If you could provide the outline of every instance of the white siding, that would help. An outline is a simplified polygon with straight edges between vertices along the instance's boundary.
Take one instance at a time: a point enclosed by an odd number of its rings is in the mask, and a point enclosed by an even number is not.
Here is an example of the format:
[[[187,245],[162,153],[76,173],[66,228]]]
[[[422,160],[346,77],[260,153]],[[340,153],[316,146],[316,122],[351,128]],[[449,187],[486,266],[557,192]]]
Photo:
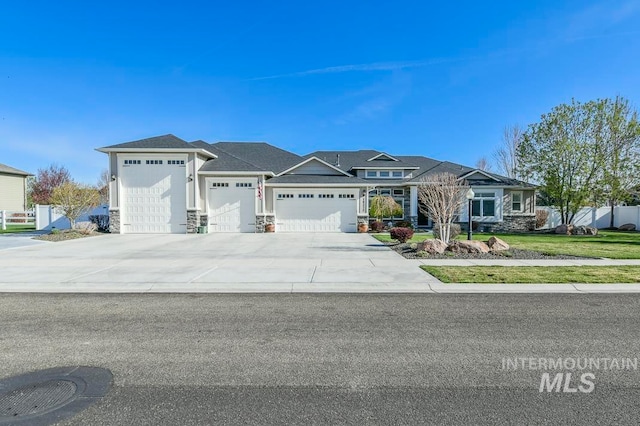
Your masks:
[[[25,176],[6,175],[2,174],[0,177],[0,210],[16,211],[20,212],[26,210],[25,193]]]

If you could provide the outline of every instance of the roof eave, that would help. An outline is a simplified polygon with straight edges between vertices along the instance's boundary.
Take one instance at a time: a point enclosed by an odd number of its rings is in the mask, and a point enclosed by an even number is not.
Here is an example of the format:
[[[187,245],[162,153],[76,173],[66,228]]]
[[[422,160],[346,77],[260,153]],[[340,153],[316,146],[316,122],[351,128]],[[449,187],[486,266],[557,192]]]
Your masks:
[[[107,147],[103,148],[98,148],[95,150],[104,153],[199,153],[210,158],[218,158],[216,155],[207,150],[200,148],[184,148],[186,149],[178,148],[114,148]]]

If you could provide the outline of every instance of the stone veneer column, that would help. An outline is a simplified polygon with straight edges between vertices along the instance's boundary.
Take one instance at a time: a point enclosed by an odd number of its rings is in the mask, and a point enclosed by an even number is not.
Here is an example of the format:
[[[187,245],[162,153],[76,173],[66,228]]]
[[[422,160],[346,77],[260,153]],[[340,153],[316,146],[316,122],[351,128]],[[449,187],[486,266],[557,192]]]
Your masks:
[[[110,233],[119,234],[120,232],[120,214],[119,210],[109,210],[109,231]]]
[[[187,233],[189,234],[193,233],[197,233],[197,228],[199,225],[200,220],[199,215],[197,210],[187,210]]]

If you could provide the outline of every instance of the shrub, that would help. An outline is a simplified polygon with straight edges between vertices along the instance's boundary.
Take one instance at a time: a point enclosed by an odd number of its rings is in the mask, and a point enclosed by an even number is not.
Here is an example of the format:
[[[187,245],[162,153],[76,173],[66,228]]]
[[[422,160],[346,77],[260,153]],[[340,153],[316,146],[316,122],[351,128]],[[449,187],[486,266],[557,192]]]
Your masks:
[[[385,226],[383,222],[381,221],[372,221],[370,225],[370,230],[373,232],[379,232],[383,231]]]
[[[536,214],[535,225],[536,228],[542,228],[546,225],[549,214],[548,211],[544,210],[536,210]]]
[[[390,237],[395,240],[399,241],[401,243],[405,243],[412,238],[414,233],[412,229],[408,228],[398,227],[394,227],[390,229]]]
[[[89,218],[90,222],[96,225],[99,232],[108,232],[109,230],[109,216],[107,215],[90,215]]]
[[[459,224],[451,224],[450,233],[450,239],[453,240],[461,233],[461,228]],[[438,224],[435,224],[433,228],[433,232],[434,238],[439,239],[441,239],[439,228]]]
[[[411,249],[413,250],[417,250],[418,246],[418,244],[416,243],[412,243],[410,246]]]
[[[91,222],[76,222],[73,229],[81,233],[81,234],[88,235],[92,233],[97,229],[97,225]]]
[[[415,254],[419,257],[429,257],[429,253],[428,253],[425,251],[419,251]]]
[[[414,229],[413,225],[408,221],[402,220],[394,223],[395,225],[395,227],[399,227],[406,228]]]
[[[55,235],[60,234],[60,230],[55,228],[52,228],[51,233],[51,234]]]

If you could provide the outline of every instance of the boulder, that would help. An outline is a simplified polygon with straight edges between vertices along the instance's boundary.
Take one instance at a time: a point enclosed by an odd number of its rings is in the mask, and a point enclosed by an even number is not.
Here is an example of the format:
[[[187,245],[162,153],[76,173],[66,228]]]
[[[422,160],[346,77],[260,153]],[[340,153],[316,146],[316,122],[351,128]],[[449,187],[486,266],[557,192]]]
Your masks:
[[[570,233],[573,235],[586,235],[586,226],[574,226]]]
[[[587,226],[586,229],[585,235],[596,236],[598,233],[598,229],[594,227]]]
[[[562,224],[555,228],[555,233],[558,234],[562,234],[569,235],[571,234],[574,227],[570,224]]]
[[[505,251],[510,249],[510,246],[504,241],[494,236],[488,240],[487,245],[492,251]]]
[[[484,242],[472,240],[463,240],[459,241],[454,241],[448,245],[447,250],[452,252],[459,253],[489,253],[490,249]]]
[[[441,240],[437,239],[430,239],[428,240],[424,240],[423,242],[419,243],[417,247],[417,251],[423,251],[429,254],[442,254],[447,248],[447,244]]]
[[[632,223],[626,223],[628,224],[624,224],[618,227],[618,230],[623,231],[635,231],[636,229],[636,225]]]

